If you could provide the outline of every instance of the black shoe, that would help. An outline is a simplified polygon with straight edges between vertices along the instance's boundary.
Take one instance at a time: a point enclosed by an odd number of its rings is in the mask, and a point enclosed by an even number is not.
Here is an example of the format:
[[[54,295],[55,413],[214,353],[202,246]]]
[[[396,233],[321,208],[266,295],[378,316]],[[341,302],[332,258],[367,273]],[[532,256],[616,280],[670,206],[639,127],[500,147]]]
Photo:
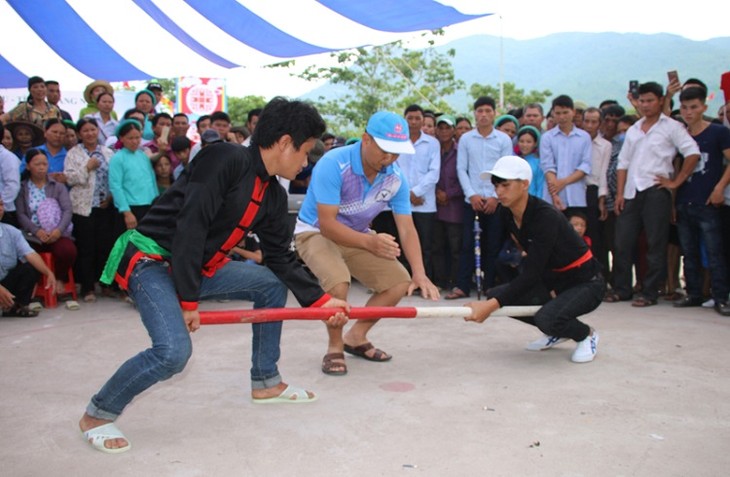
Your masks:
[[[716,302],[714,306],[715,311],[721,315],[726,316],[730,316],[730,303],[726,302]]]
[[[685,296],[680,299],[673,302],[673,306],[678,308],[687,307],[698,307],[702,305],[703,301],[702,297],[697,297]]]

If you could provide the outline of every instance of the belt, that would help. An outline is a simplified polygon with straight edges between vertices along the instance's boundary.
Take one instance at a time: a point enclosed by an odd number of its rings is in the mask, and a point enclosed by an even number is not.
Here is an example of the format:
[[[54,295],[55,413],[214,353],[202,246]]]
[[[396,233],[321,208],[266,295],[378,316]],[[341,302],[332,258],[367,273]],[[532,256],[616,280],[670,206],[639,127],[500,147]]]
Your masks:
[[[592,252],[589,248],[586,253],[576,260],[565,266],[557,269],[553,269],[552,271],[557,272],[564,272],[579,267],[590,260],[593,256]]]

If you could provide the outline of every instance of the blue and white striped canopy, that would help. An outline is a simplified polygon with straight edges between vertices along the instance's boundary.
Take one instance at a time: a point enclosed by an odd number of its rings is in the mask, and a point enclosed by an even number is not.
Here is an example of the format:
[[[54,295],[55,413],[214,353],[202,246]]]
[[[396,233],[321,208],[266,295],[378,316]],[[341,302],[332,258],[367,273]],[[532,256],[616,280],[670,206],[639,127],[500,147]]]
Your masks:
[[[80,85],[95,79],[116,81],[184,76],[225,77],[227,70],[242,66],[259,66],[320,53],[389,42],[402,38],[404,34],[435,29],[489,15],[483,1],[437,0],[0,0],[0,87],[25,87],[28,76],[48,74]]]

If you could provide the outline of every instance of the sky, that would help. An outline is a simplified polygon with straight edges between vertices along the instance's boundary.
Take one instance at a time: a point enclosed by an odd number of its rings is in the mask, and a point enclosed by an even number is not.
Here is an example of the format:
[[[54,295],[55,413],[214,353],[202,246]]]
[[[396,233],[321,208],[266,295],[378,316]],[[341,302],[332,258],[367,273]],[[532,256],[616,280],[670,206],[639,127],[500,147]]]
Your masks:
[[[583,0],[555,0],[551,2],[514,1],[441,0],[457,6],[465,13],[480,13],[485,11],[484,5],[493,6],[493,15],[447,28],[439,43],[447,43],[469,35],[484,34],[521,40],[537,38],[556,33],[567,32],[608,32],[653,34],[660,33],[674,34],[696,41],[702,41],[712,38],[730,36],[730,25],[726,14],[718,14],[722,3],[705,0],[695,0],[690,8],[680,8],[668,3],[643,2],[635,0],[613,0],[609,2],[595,2]],[[314,89],[318,84],[290,77],[290,73],[302,70],[309,64],[327,64],[330,55],[320,55],[297,60],[297,65],[289,70],[252,68],[239,70],[228,78],[228,93],[233,96],[258,95],[269,98],[277,94],[295,97]],[[414,41],[411,46],[419,47],[418,41]]]
[[[520,40],[537,38],[560,32],[632,32],[649,34],[668,33],[699,41],[717,37],[730,37],[730,27],[725,13],[717,6],[725,1],[694,0],[690,7],[678,8],[679,4],[644,2],[633,0],[612,0],[608,2],[594,2],[583,0],[553,0],[549,2],[530,0],[438,0],[452,5],[464,13],[494,12],[490,16],[445,28],[445,36],[438,38],[439,45],[471,35],[485,34]],[[312,64],[324,66],[333,62],[328,54],[297,59],[295,67],[289,69],[237,68],[226,77],[228,96],[258,95],[268,99],[276,95],[299,97],[320,85],[302,80],[291,76]],[[304,0],[270,0],[265,3],[261,0],[237,0],[255,6],[291,27],[303,28],[316,22],[312,19],[282,15],[277,9],[289,2],[300,2]],[[61,79],[64,94],[74,92],[78,98],[89,80],[85,76],[82,81]],[[145,47],[150,53],[142,58],[142,64],[157,64],[160,54],[159,50]],[[104,12],[91,9],[93,18],[86,19],[105,25],[108,19]],[[425,47],[423,40],[419,43],[420,33],[404,39],[411,48]],[[185,5],[184,0],[152,0],[161,4],[169,2],[180,7]],[[65,0],[71,5],[83,5],[92,0]],[[13,95],[21,100],[26,94],[21,87]],[[13,39],[12,22],[5,35]],[[237,54],[249,58],[247,51],[236,49]],[[124,15],[121,10],[115,20],[120,23]],[[8,90],[0,90],[7,97]],[[54,76],[44,71],[43,76]],[[144,43],[144,37],[137,38]],[[1,8],[5,0],[0,0]],[[125,37],[123,44],[129,43]],[[727,61],[727,57],[717,61]],[[40,61],[45,65],[52,64]]]

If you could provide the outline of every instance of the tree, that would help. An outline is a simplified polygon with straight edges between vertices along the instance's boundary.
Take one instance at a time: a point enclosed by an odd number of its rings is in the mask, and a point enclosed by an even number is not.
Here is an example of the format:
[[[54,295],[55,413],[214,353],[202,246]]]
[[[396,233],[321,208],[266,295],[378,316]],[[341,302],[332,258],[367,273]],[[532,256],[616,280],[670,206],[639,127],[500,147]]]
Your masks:
[[[505,82],[503,86],[504,92],[504,102],[505,112],[508,110],[521,107],[529,103],[544,103],[552,94],[550,90],[539,91],[533,90],[526,94],[523,89],[518,89],[514,83],[509,82]],[[498,86],[484,85],[475,83],[471,85],[469,92],[471,97],[475,100],[481,96],[489,96],[493,98],[498,102],[500,94]]]
[[[257,108],[263,108],[267,103],[266,99],[262,96],[248,95],[244,97],[228,97],[228,113],[231,119],[232,124],[241,125],[245,124],[247,120],[247,115],[250,110]]]
[[[319,97],[315,104],[328,121],[331,129],[352,134],[362,131],[371,115],[380,110],[403,110],[407,105],[416,103],[427,109],[451,113],[452,109],[444,98],[465,87],[463,81],[456,79],[450,59],[456,52],[452,49],[443,54],[437,51],[431,46],[423,50],[409,50],[399,41],[376,47],[363,47],[330,55],[337,60],[336,66],[328,67],[310,66],[297,76],[306,80],[328,80],[334,84],[343,86],[343,94],[337,98]],[[440,30],[431,34],[441,34]]]
[[[175,103],[177,98],[177,80],[173,78],[172,79],[168,78],[164,78],[157,80],[163,88],[163,94],[173,103]]]

